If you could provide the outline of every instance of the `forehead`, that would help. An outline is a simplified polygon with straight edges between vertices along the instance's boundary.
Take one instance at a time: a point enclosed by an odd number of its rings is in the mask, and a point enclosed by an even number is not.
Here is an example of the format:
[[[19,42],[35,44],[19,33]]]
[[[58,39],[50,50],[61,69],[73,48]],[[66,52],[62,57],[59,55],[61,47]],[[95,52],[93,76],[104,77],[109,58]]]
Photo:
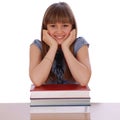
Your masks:
[[[71,23],[65,22],[58,22],[54,23],[48,23],[48,25],[52,24],[59,25],[67,24],[68,25],[73,25]]]

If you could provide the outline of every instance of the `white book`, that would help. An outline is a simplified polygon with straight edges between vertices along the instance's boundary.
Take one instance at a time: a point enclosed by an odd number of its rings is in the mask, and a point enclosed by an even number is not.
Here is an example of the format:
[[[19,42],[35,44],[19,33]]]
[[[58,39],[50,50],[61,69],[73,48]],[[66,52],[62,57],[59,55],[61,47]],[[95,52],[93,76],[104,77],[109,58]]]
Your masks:
[[[89,113],[90,111],[90,106],[53,106],[49,107],[30,107],[30,113]]]

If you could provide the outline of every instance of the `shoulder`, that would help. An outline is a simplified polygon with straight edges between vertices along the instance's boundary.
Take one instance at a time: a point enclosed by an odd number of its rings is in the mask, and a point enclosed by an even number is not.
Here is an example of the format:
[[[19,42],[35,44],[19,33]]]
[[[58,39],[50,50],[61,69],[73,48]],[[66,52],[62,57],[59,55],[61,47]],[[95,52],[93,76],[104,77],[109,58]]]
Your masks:
[[[89,43],[86,41],[84,37],[79,37],[75,40],[74,47],[74,54],[76,55],[78,51],[82,46],[87,45],[89,48]]]
[[[42,44],[40,40],[39,39],[35,39],[32,43],[33,44],[41,50],[42,48]]]

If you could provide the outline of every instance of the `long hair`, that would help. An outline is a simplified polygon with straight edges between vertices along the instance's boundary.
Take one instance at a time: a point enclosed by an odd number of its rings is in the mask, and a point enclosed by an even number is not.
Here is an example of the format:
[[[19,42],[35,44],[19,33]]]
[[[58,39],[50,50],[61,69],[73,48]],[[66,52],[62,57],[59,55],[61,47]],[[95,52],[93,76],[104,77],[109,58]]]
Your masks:
[[[72,24],[72,29],[76,29],[76,33],[77,31],[77,27],[75,18],[73,13],[70,7],[67,3],[63,2],[57,2],[59,3],[55,3],[49,6],[46,11],[43,18],[41,30],[41,34],[42,50],[42,59],[45,56],[48,51],[49,47],[43,40],[43,29],[46,29],[47,31],[47,24],[54,24],[58,22],[61,23],[68,23]],[[69,79],[71,77],[72,77],[69,68],[68,70],[68,65],[67,68],[65,72],[65,77]],[[73,53],[73,46],[74,42],[70,47],[71,52]],[[52,74],[51,72],[49,76],[53,75]],[[76,35],[77,37],[77,32]]]

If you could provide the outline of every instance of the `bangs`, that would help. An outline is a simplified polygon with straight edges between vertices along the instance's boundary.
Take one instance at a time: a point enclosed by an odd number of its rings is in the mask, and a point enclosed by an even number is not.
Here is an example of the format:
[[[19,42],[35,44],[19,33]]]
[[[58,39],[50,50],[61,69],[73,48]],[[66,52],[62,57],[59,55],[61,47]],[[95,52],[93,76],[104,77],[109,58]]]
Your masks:
[[[50,23],[54,24],[58,22],[61,23],[69,23],[73,24],[72,16],[71,18],[70,15],[62,11],[58,11],[58,13],[56,12],[54,12],[48,15],[51,15],[47,17],[46,20],[45,24],[49,24]]]

